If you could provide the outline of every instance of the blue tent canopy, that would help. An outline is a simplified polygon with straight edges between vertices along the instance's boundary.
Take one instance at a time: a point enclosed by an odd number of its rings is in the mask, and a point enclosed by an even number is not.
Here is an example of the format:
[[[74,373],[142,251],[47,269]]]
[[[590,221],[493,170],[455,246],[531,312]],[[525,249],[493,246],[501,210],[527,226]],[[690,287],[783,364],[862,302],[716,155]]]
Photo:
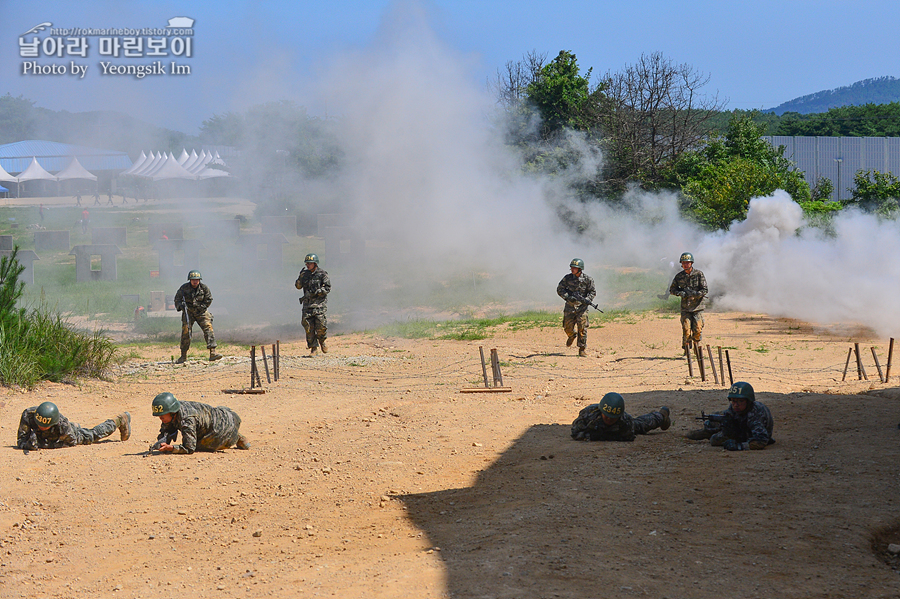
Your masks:
[[[0,193],[8,192],[9,190],[6,188],[2,186],[0,186]]]

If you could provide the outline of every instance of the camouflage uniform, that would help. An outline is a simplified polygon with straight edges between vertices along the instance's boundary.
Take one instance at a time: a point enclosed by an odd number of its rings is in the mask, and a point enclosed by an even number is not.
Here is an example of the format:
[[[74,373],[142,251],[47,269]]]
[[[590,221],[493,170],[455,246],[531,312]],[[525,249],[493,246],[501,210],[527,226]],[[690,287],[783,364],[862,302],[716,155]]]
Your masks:
[[[681,323],[683,331],[683,348],[689,348],[691,341],[698,343],[702,340],[702,331],[704,323],[702,313],[705,308],[705,299],[708,292],[707,283],[703,272],[694,267],[689,275],[683,270],[674,277],[669,289],[669,294],[681,297]]]
[[[634,441],[637,435],[642,435],[660,427],[666,419],[662,412],[656,411],[637,417],[633,417],[627,413],[623,413],[616,421],[608,425],[603,420],[599,403],[590,405],[581,410],[578,417],[573,423],[571,429],[571,437],[576,440],[605,441]]]
[[[587,313],[588,305],[572,299],[570,294],[574,292],[590,302],[595,298],[596,292],[593,279],[582,272],[581,276],[577,277],[571,273],[564,276],[557,288],[557,294],[566,301],[563,317],[563,329],[570,339],[574,336],[577,327],[577,345],[579,349],[586,349],[586,331],[589,325]]]
[[[313,272],[304,267],[300,272],[294,286],[304,291],[304,295],[300,300],[302,304],[302,323],[306,332],[307,344],[310,349],[317,348],[320,343],[324,343],[327,337],[327,321],[326,317],[327,305],[327,295],[331,289],[330,280],[326,271],[319,267]]]
[[[723,412],[725,418],[721,425],[721,430],[710,437],[710,444],[714,446],[721,446],[730,439],[744,445],[743,449],[763,449],[774,442],[772,435],[774,427],[774,422],[771,412],[765,405],[758,401],[753,401],[752,406],[743,413],[739,414],[730,407]]]
[[[157,441],[176,433],[181,432],[181,444],[174,445],[173,454],[191,454],[197,451],[215,451],[235,446],[240,438],[239,428],[241,423],[240,417],[228,407],[214,407],[199,402],[181,401],[179,411],[173,414],[173,418],[168,424],[162,423]]]
[[[213,315],[207,311],[213,300],[212,295],[207,285],[200,283],[195,289],[189,281],[181,286],[176,293],[174,301],[177,310],[184,311],[180,348],[184,356],[191,346],[192,328],[195,321],[203,331],[208,349],[213,350],[217,346],[212,325],[213,321]]]
[[[76,423],[72,423],[60,413],[58,423],[51,426],[46,430],[41,430],[35,417],[38,406],[34,406],[23,411],[20,420],[17,437],[17,448],[26,450],[71,447],[78,445],[89,445],[111,435],[119,427],[115,420],[107,420],[91,429],[83,429]]]

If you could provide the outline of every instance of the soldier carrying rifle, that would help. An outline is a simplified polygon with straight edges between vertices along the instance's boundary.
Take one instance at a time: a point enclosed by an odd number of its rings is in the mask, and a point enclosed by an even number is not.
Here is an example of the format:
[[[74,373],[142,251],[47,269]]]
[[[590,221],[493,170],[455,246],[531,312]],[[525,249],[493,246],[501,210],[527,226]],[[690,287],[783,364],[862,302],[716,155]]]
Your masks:
[[[304,294],[300,299],[302,306],[302,324],[306,332],[307,343],[311,355],[316,355],[320,346],[323,353],[327,353],[328,349],[326,345],[327,331],[327,296],[330,292],[331,286],[327,271],[318,267],[319,259],[315,253],[308,253],[304,259],[305,267],[300,272],[295,282],[295,289],[303,290]]]
[[[568,337],[566,344],[570,348],[577,339],[578,353],[579,357],[586,357],[587,329],[589,325],[587,311],[596,295],[596,291],[593,279],[584,273],[584,260],[575,257],[570,263],[570,273],[564,276],[557,288],[557,294],[566,301],[563,317],[563,324],[564,330]]]
[[[192,329],[194,322],[198,324],[203,332],[209,352],[209,360],[214,361],[224,357],[215,351],[217,346],[212,325],[213,321],[213,316],[208,309],[213,300],[209,287],[201,282],[202,277],[199,270],[191,270],[188,274],[188,281],[179,288],[174,298],[175,309],[182,312],[181,357],[174,362],[180,364],[186,361],[188,351],[191,345]]]

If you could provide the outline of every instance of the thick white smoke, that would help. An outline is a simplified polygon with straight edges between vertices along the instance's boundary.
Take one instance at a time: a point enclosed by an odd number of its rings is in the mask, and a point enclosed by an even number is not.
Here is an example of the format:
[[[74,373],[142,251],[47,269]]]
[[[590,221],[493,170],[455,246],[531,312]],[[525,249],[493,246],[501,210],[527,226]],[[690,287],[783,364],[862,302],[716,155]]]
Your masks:
[[[840,214],[835,219],[833,236],[815,228],[803,228],[802,210],[786,193],[779,191],[772,196],[752,199],[746,221],[734,224],[727,232],[708,236],[698,247],[697,260],[702,259],[712,295],[720,295],[716,304],[724,308],[797,318],[816,323],[862,323],[883,336],[895,336],[900,328],[900,306],[896,300],[900,293],[900,265],[892,258],[900,253],[900,224],[851,210]]]

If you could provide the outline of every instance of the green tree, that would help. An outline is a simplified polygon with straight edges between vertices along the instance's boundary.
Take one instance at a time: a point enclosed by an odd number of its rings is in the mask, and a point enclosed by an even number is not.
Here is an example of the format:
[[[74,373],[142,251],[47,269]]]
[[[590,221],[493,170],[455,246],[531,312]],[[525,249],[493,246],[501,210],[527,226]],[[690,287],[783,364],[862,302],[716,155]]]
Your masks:
[[[589,130],[594,123],[591,107],[592,93],[590,82],[591,68],[584,75],[580,74],[575,54],[561,50],[558,56],[540,70],[536,80],[528,85],[526,92],[529,101],[538,111],[542,119],[542,138],[546,139],[555,135],[565,128],[576,130]]]
[[[8,93],[0,98],[0,145],[34,138],[36,129],[36,112],[33,106],[34,102],[21,96],[13,97]]]
[[[845,203],[858,205],[862,209],[875,212],[883,216],[894,216],[900,208],[900,180],[890,172],[883,173],[876,170],[859,170],[854,177],[854,188],[850,199]]]
[[[810,189],[803,176],[784,155],[784,147],[774,148],[761,138],[766,126],[754,122],[751,115],[741,114],[732,117],[724,137],[712,139],[703,150],[685,155],[669,171],[668,178],[680,185],[687,199],[686,211],[699,222],[713,228],[726,228],[732,221],[746,218],[749,201],[754,197],[771,195],[776,189],[783,189],[797,202],[808,202],[811,198]]]
[[[0,327],[6,327],[24,316],[24,309],[17,309],[16,305],[24,293],[24,282],[18,279],[25,267],[20,264],[17,258],[19,247],[15,245],[11,254],[0,258]]]

